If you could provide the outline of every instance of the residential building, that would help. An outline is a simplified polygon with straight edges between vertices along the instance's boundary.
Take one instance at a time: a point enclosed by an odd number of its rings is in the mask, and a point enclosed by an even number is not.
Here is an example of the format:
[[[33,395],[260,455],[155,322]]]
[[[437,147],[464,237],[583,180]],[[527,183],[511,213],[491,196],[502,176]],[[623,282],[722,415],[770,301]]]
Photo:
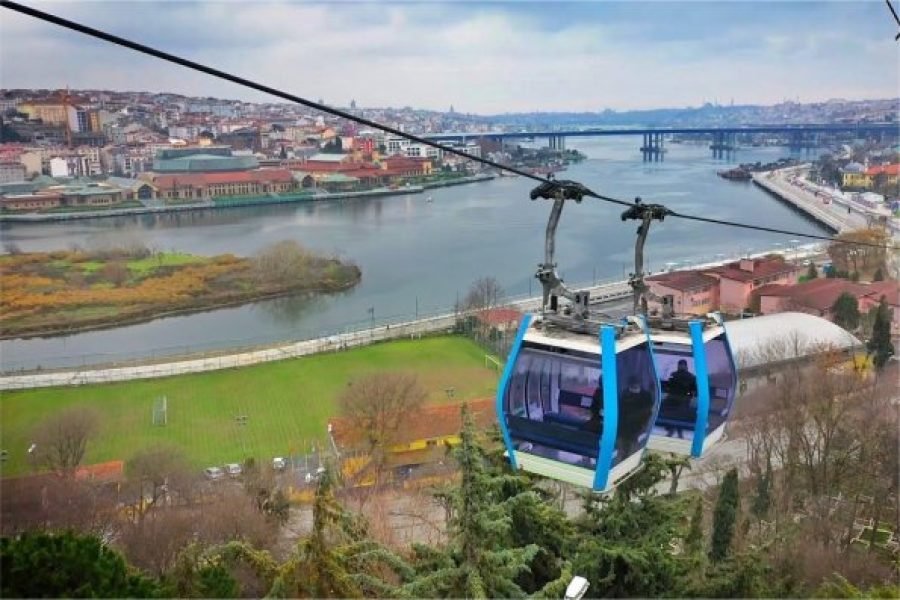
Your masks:
[[[0,183],[6,183],[25,180],[26,175],[26,167],[21,162],[9,161],[0,162]]]
[[[778,255],[755,259],[747,258],[702,272],[719,280],[719,310],[728,313],[739,313],[749,306],[751,295],[757,288],[769,284],[791,285],[795,283],[804,270],[802,266],[787,262]]]
[[[767,314],[790,311],[807,313],[833,320],[832,308],[839,297],[846,293],[856,298],[860,313],[866,313],[878,306],[880,299],[884,297],[892,314],[892,333],[896,335],[900,334],[900,284],[893,280],[869,283],[858,283],[843,279],[820,278],[793,285],[768,285],[760,288],[754,293],[759,299],[760,313]]]
[[[774,255],[757,259],[747,258],[720,266],[707,269],[678,271],[658,274],[646,279],[650,290],[657,298],[650,302],[650,307],[658,311],[662,309],[662,299],[668,299],[676,314],[692,314],[703,315],[712,311],[738,314],[751,305],[752,295],[760,287],[773,284],[782,285],[795,284],[804,267],[784,261],[782,256]]]
[[[666,299],[668,305],[673,307],[676,314],[692,314],[703,315],[719,309],[719,279],[696,271],[675,271],[652,276],[646,280],[652,295],[660,299]],[[661,312],[663,302],[655,300],[650,302],[651,308]]]
[[[863,189],[868,188],[871,183],[870,179],[866,174],[864,165],[854,162],[850,162],[841,170],[842,182],[842,188],[857,189]]]

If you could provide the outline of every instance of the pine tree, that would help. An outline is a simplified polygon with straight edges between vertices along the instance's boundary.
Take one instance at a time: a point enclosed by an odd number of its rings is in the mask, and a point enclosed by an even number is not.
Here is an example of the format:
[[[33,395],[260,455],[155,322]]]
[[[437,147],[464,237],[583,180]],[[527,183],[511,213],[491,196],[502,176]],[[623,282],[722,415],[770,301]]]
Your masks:
[[[715,562],[723,560],[729,555],[739,508],[738,472],[736,468],[732,468],[727,473],[723,481],[715,508],[710,553],[710,558]]]
[[[888,361],[894,354],[895,350],[891,341],[891,323],[890,312],[887,306],[885,298],[882,297],[877,308],[873,326],[872,335],[867,345],[868,353],[873,356],[873,362],[877,370],[882,369]]]
[[[126,563],[120,554],[108,548],[97,537],[67,532],[59,534],[42,532],[34,533],[28,532],[14,538],[3,537],[0,543],[0,598],[59,597],[152,597],[159,593],[159,582],[134,572]]]
[[[874,273],[873,276],[873,281],[876,282],[883,281],[884,279],[884,273],[882,267],[878,267]]]
[[[446,548],[440,549],[418,546],[414,547],[416,568],[421,575],[403,589],[404,593],[416,597],[460,597],[477,598],[500,597],[525,597],[525,591],[517,584],[517,577],[529,571],[529,566],[538,552],[536,544],[517,546],[511,542],[510,532],[512,524],[508,503],[502,492],[505,485],[504,477],[492,474],[484,451],[476,441],[474,421],[464,404],[462,408],[463,426],[460,443],[452,452],[460,468],[461,480],[459,486],[449,492],[448,497],[452,509],[448,526],[449,542]]]
[[[673,550],[675,541],[683,535],[683,524],[686,520],[685,505],[681,498],[657,494],[656,487],[666,479],[669,469],[664,459],[657,455],[649,455],[640,470],[619,485],[611,497],[591,495],[586,497],[585,514],[575,524],[580,535],[572,562],[572,572],[587,578],[590,583],[590,593],[598,597],[654,597],[662,595],[681,595],[678,590],[679,579],[685,569],[683,557],[676,555]]]
[[[698,554],[702,552],[703,548],[703,529],[702,525],[703,513],[703,502],[701,497],[698,497],[695,503],[694,511],[691,518],[688,532],[685,539],[685,549],[690,554]]]
[[[834,318],[834,323],[848,330],[854,330],[859,324],[860,316],[857,299],[851,294],[844,292],[836,299],[831,308]]]
[[[818,278],[818,273],[816,264],[811,260],[807,272],[807,279],[810,280]]]

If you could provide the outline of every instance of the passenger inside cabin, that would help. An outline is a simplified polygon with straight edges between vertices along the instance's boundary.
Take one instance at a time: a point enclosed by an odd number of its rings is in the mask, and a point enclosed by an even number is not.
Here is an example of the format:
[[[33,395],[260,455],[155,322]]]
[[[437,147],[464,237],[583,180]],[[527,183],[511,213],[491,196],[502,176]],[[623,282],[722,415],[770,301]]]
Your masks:
[[[622,458],[629,456],[638,449],[638,441],[640,436],[647,428],[653,414],[654,406],[653,395],[648,391],[643,389],[637,376],[631,375],[628,379],[628,387],[620,398],[620,413],[617,436],[617,446]]]
[[[598,385],[593,395],[590,411],[590,418],[582,424],[581,429],[599,434],[601,433],[603,420],[602,413],[603,402],[602,377],[598,381]]]
[[[696,417],[694,413],[695,407],[694,402],[697,392],[696,376],[688,370],[687,360],[679,359],[677,369],[670,377],[666,383],[667,394],[664,407],[665,417],[679,421],[690,422],[694,421]],[[682,431],[680,427],[667,427],[667,435],[681,437]]]
[[[668,390],[670,395],[675,395],[687,400],[686,404],[689,404],[689,400],[696,395],[697,390],[696,377],[688,369],[687,361],[681,358],[678,362],[677,369],[670,377],[668,381]]]

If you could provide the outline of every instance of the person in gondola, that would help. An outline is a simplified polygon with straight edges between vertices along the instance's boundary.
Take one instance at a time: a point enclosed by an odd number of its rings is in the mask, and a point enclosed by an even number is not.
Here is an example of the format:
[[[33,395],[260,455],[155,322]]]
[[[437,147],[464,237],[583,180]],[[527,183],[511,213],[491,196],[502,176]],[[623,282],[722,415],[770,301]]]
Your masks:
[[[695,417],[694,412],[693,399],[696,395],[697,391],[696,376],[689,371],[686,359],[679,359],[677,369],[670,377],[667,383],[668,392],[666,414],[671,418],[681,421],[694,421]],[[676,429],[680,438],[683,429],[674,427],[667,427],[667,434],[671,436],[676,435]]]
[[[593,395],[590,410],[590,418],[580,427],[584,430],[593,432],[599,435],[602,431],[602,425],[603,391],[602,376],[598,381],[598,385]]]
[[[637,376],[631,375],[628,379],[628,387],[620,398],[619,409],[619,420],[617,436],[617,446],[622,460],[637,450],[639,436],[646,430],[652,416],[654,408],[653,395],[648,391],[643,389]]]

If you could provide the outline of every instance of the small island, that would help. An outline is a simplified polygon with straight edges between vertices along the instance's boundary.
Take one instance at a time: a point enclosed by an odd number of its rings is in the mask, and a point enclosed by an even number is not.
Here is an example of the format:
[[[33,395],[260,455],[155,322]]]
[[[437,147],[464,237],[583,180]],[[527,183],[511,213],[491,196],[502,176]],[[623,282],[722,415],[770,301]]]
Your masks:
[[[355,265],[335,258],[318,255],[292,241],[283,241],[266,248],[253,257],[239,257],[229,254],[207,257],[175,252],[157,252],[135,243],[113,247],[34,253],[14,252],[0,257],[0,339],[68,334],[73,332],[131,324],[160,317],[206,310],[299,293],[333,293],[351,288],[361,280],[361,270]]]

